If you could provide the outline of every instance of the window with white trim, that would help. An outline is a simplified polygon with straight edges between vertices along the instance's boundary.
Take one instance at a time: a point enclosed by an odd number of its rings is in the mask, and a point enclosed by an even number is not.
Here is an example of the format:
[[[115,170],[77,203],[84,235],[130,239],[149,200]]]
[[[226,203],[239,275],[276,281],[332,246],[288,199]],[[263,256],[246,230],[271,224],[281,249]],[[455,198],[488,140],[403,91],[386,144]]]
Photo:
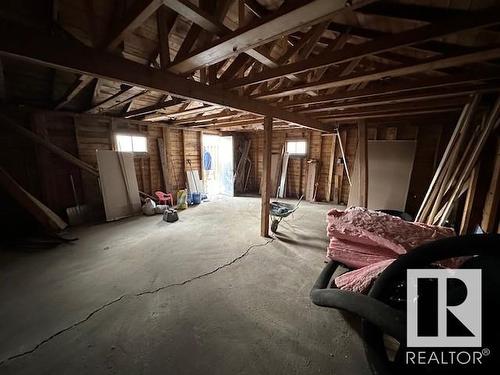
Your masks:
[[[290,140],[286,142],[286,152],[287,152],[292,156],[305,156],[307,152],[307,142],[304,140]]]
[[[116,134],[116,142],[117,150],[121,152],[126,152],[147,153],[147,140],[145,136],[128,135],[122,134]]]

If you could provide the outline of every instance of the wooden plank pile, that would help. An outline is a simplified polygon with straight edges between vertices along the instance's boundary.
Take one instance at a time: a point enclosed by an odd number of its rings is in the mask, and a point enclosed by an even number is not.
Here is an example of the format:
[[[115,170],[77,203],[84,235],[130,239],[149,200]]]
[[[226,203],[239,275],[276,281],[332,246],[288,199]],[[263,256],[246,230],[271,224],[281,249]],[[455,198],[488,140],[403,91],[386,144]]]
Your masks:
[[[467,191],[475,189],[479,159],[489,136],[497,129],[500,122],[500,95],[496,100],[490,111],[485,113],[481,122],[477,118],[478,108],[482,97],[476,93],[465,106],[447,146],[417,215],[415,221],[433,224],[444,225],[459,197]],[[464,215],[469,214],[464,211]],[[468,206],[466,203],[466,212]]]
[[[245,192],[247,187],[249,175],[251,170],[252,164],[251,160],[249,158],[249,153],[251,142],[250,140],[246,140],[244,144],[240,149],[241,155],[237,165],[236,170],[234,175],[235,187],[236,192]]]

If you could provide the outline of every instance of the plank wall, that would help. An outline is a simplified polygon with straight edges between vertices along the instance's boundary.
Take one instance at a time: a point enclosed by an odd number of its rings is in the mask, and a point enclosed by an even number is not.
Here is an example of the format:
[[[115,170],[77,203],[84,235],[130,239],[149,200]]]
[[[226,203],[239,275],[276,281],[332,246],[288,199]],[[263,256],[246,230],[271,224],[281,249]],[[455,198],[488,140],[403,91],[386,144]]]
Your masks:
[[[318,180],[317,201],[324,201],[328,199],[328,191],[330,191],[330,202],[344,204],[348,201],[350,186],[343,165],[339,160],[341,156],[339,144],[336,137],[323,135],[319,132],[305,129],[294,129],[292,130],[277,130],[273,132],[272,153],[280,153],[285,144],[286,140],[299,139],[305,139],[308,143],[308,155],[304,158],[290,158],[287,175],[287,197],[298,198],[305,192],[307,173],[307,160],[312,159],[319,160],[320,166]],[[449,131],[442,131],[454,126],[454,122],[449,120],[437,120],[432,126],[427,124],[421,126],[414,122],[386,123],[368,123],[368,139],[375,140],[417,140],[417,146],[406,209],[410,213],[415,213],[424,195],[442,151],[442,145],[446,143],[449,136]],[[240,136],[251,141],[251,146],[249,154],[254,167],[251,174],[247,191],[258,193],[262,174],[262,161],[263,139],[262,132],[246,133]],[[342,127],[340,131],[349,170],[352,176],[357,148],[357,129],[355,125]],[[329,168],[333,168],[331,183],[329,188]],[[330,165],[332,149],[334,153],[333,165]]]
[[[151,195],[157,190],[166,191],[158,147],[158,139],[163,140],[163,135],[167,136],[166,148],[168,156],[168,171],[172,189],[186,188],[186,171],[188,158],[194,168],[200,170],[200,149],[201,133],[196,131],[167,129],[151,123],[101,116],[49,111],[41,111],[30,114],[16,113],[8,114],[39,135],[91,165],[97,167],[96,150],[115,150],[115,134],[135,134],[147,137],[148,152],[144,154],[136,154],[134,159],[136,174],[139,190]],[[64,217],[66,208],[76,205],[71,185],[70,174],[74,180],[79,204],[85,203],[98,210],[103,205],[98,182],[96,177],[70,164],[48,151],[9,131],[0,137],[2,165],[25,187],[49,207]]]

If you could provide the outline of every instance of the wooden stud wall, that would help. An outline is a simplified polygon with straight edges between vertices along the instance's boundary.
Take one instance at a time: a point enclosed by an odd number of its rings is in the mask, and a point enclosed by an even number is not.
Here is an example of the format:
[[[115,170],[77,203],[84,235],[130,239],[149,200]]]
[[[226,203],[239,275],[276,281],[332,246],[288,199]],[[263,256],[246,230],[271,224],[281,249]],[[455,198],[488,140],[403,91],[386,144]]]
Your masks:
[[[193,171],[200,171],[201,165],[200,148],[201,150],[200,137],[200,132],[195,131],[183,130],[184,144],[185,170],[190,170],[190,167],[187,161],[190,160]]]
[[[30,115],[25,115],[21,122],[31,127],[33,131],[93,166],[97,168],[96,150],[111,150],[115,148],[114,135],[118,133],[142,135],[147,137],[148,152],[144,154],[137,154],[134,161],[139,190],[152,195],[157,190],[165,191],[157,140],[164,138],[162,126],[133,120],[121,119],[102,116],[49,111],[41,111]],[[64,215],[65,208],[75,205],[69,175],[73,175],[80,204],[85,203],[98,210],[102,205],[101,197],[97,178],[69,164],[42,148],[33,146],[30,142],[9,132],[0,138],[0,144],[4,145],[0,154],[6,168],[24,186],[56,212]],[[201,168],[200,143],[200,132],[168,129],[167,152],[167,168],[173,189],[186,188],[185,160],[190,159],[194,169]],[[8,146],[14,143],[17,151],[13,154]],[[22,156],[31,154],[37,155],[26,159]]]
[[[454,125],[452,121],[438,121],[432,126],[425,125],[425,130],[419,132],[419,124],[411,122],[387,123],[367,123],[367,135],[369,140],[417,140],[417,147],[414,165],[407,202],[407,212],[415,213],[427,187],[435,167],[435,158],[441,155],[440,145],[448,140],[449,132],[441,130]],[[295,198],[305,193],[307,172],[306,159],[316,159],[320,161],[320,175],[318,181],[317,201],[325,201],[328,181],[328,174],[331,163],[331,151],[333,135],[322,136],[320,132],[303,129],[275,130],[273,134],[272,153],[280,152],[287,139],[305,138],[309,143],[308,154],[307,158],[290,158],[287,177],[287,196]],[[249,154],[253,163],[253,167],[248,186],[248,192],[258,192],[262,174],[263,133],[259,132],[245,133],[245,137],[251,140],[251,148]],[[340,148],[337,141],[335,148],[331,193],[331,203],[347,203],[349,196],[350,186],[342,164],[336,162],[340,156]],[[349,170],[352,175],[357,149],[357,130],[355,126],[347,126],[341,128],[340,132]]]

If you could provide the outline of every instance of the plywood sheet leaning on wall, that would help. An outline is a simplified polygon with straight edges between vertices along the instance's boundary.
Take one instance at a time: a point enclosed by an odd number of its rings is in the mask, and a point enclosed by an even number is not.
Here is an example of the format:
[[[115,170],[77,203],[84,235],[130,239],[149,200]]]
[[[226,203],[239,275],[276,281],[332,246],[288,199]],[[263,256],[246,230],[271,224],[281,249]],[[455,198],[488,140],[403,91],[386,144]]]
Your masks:
[[[368,209],[388,209],[404,211],[406,203],[409,184],[415,153],[416,145],[416,141],[368,141],[368,179],[369,183],[368,190]],[[359,182],[358,173],[354,171],[352,178],[352,184],[349,196],[348,206],[358,206],[357,198],[359,194]],[[358,161],[356,158],[355,165],[355,171],[358,167]]]
[[[286,195],[286,185],[288,166],[289,158],[289,154],[290,153],[286,152],[283,155],[283,159],[281,167],[280,179],[278,189],[278,197],[283,199]]]
[[[110,221],[134,215],[140,212],[141,205],[135,170],[133,153],[118,152],[105,150],[97,150],[97,161],[99,169],[100,183],[106,215],[106,220]]]
[[[277,192],[278,188],[280,173],[281,168],[282,156],[281,154],[275,154],[272,154],[271,161],[271,197],[276,197]]]
[[[317,181],[317,177],[319,169],[319,160],[309,160],[307,163],[307,176],[305,193],[305,197],[306,201],[310,202],[314,202],[316,199],[317,185],[318,187]]]

